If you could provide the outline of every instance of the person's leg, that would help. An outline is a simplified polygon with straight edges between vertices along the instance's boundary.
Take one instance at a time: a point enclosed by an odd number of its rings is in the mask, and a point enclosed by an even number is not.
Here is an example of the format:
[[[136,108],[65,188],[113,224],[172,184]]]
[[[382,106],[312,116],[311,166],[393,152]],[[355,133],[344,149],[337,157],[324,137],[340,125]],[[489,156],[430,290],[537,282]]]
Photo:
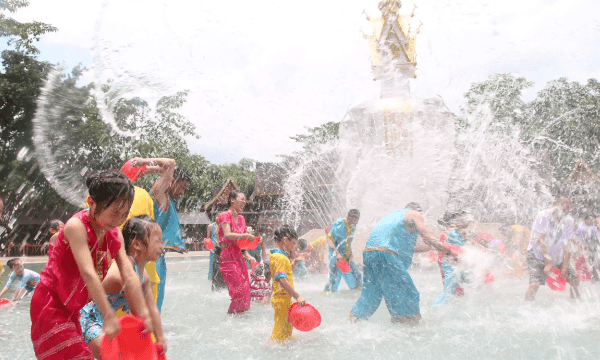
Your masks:
[[[156,271],[159,277],[160,281],[158,285],[157,302],[157,307],[160,313],[161,311],[165,294],[166,280],[167,270],[166,266],[165,255],[163,254],[156,263]]]
[[[397,256],[382,252],[384,263],[382,267],[386,270],[382,274],[381,278],[383,295],[389,312],[392,318],[392,322],[407,323],[416,325],[421,318],[419,305],[420,299],[420,295],[413,282],[405,266]]]
[[[358,300],[351,311],[350,319],[367,319],[373,315],[380,305],[383,295],[381,287],[381,283],[379,278],[386,270],[381,267],[381,260],[380,255],[382,252],[376,251],[371,252],[366,252],[363,254],[364,272],[364,280],[360,298]]]
[[[283,341],[291,337],[292,333],[292,326],[289,320],[289,308],[291,304],[291,296],[274,296],[271,298],[271,302],[274,309],[274,322],[275,322],[271,338],[274,341]]]
[[[80,323],[83,337],[95,358],[100,359],[100,351],[102,336],[104,335],[103,328],[104,321],[98,309],[92,301],[84,306],[80,313]]]
[[[208,279],[211,280],[213,279],[213,268],[214,258],[215,256],[213,252],[211,251],[210,253],[209,264]]]
[[[216,249],[213,265],[213,274],[212,283],[211,287],[212,291],[218,291],[226,289],[227,287],[223,278],[220,267],[220,261],[221,249],[220,247]]]
[[[337,291],[342,277],[341,272],[336,264],[336,257],[333,251],[330,255],[329,268],[329,274],[328,281],[325,287],[325,290],[335,292]]]
[[[228,310],[228,314],[232,314],[242,312],[248,310],[250,305],[249,284],[247,276],[248,271],[244,260],[239,250],[232,248],[225,248],[221,254],[221,262],[220,267],[221,273],[226,284],[231,298],[231,303]],[[246,273],[246,277],[244,277],[244,272]]]
[[[544,261],[537,259],[532,249],[527,252],[527,264],[529,272],[529,286],[526,292],[525,297],[525,301],[533,301],[538,290],[540,285],[545,285],[545,276],[544,269],[545,265]]]
[[[349,264],[352,270],[352,272],[351,273],[354,278],[356,286],[352,288],[362,287],[362,275],[354,261],[350,261]]]
[[[442,265],[442,268],[444,283],[442,294],[438,297],[434,303],[434,306],[443,306],[448,304],[453,297],[453,296],[457,294],[459,288],[457,278],[459,277],[455,273],[456,266],[444,262]]]
[[[570,266],[569,265],[567,277],[567,282],[571,285],[570,290],[570,294],[571,298],[581,299],[580,298],[580,294],[578,289],[579,283],[580,285],[580,280],[576,271]],[[560,267],[558,268],[562,268],[562,264],[558,266]]]

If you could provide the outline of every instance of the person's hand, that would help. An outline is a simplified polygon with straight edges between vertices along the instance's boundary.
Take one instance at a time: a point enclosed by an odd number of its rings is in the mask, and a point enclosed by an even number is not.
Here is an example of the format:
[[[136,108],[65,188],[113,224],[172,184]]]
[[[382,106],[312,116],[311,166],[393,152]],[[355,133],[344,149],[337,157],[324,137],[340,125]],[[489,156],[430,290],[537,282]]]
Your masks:
[[[147,308],[144,308],[143,310],[136,314],[137,317],[141,319],[144,323],[145,329],[144,328],[144,333],[153,333],[154,330],[153,325],[152,319],[150,315],[150,313]]]
[[[544,269],[544,273],[548,274],[549,273],[552,271],[553,267],[551,263],[547,263]]]
[[[118,321],[115,315],[113,313],[113,315],[105,319],[104,322],[103,330],[106,336],[108,336],[108,339],[111,340],[115,337],[114,336],[118,335],[120,331]]]
[[[145,159],[139,157],[135,157],[131,159],[130,160],[131,166],[136,167],[140,167],[144,165],[145,163]]]
[[[250,233],[246,233],[245,236],[247,237],[245,238],[251,241],[255,240],[256,236],[255,235]]]
[[[158,340],[157,341],[162,351],[161,352],[162,355],[166,356],[167,348],[167,343],[165,338],[164,337]]]
[[[297,299],[296,299],[299,306],[301,307],[305,305],[306,304],[306,300],[301,296],[299,295]]]
[[[339,260],[343,260],[343,256],[341,254],[337,253],[336,255],[336,259]]]

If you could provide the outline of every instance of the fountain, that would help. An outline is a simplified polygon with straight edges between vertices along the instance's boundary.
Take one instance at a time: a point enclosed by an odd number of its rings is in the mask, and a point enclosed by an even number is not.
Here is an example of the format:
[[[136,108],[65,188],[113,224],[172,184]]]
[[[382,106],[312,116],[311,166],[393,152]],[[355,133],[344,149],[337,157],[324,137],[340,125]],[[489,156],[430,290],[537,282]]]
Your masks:
[[[340,161],[337,174],[338,186],[346,202],[346,208],[360,208],[362,213],[361,223],[373,224],[387,214],[400,208],[410,201],[417,201],[431,213],[440,214],[448,199],[446,191],[456,153],[454,145],[454,118],[440,97],[426,98],[415,98],[410,95],[410,80],[416,77],[416,36],[420,29],[410,30],[410,20],[415,14],[399,15],[401,1],[385,0],[378,4],[383,16],[376,18],[367,17],[374,31],[368,38],[372,54],[372,67],[375,81],[379,81],[381,85],[380,99],[363,102],[351,108],[342,120],[339,145]]]

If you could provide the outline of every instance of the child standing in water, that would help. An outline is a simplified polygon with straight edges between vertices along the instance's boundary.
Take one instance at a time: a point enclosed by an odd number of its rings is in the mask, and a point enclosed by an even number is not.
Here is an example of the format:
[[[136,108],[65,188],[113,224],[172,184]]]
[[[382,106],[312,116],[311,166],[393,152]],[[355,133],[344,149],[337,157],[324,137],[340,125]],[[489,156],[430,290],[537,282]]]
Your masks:
[[[261,252],[261,258],[264,260],[260,262],[256,262],[252,265],[252,269],[250,273],[250,292],[251,300],[263,302],[267,302],[270,298],[272,292],[272,288],[270,284],[271,277],[270,264],[268,254],[262,239],[258,245],[262,245]]]
[[[464,294],[463,289],[459,286],[463,279],[463,275],[456,272],[456,261],[454,257],[447,254],[441,253],[439,261],[443,284],[443,291],[439,298],[435,301],[434,306],[446,305],[453,296],[460,296]],[[447,236],[446,240],[442,239],[442,243],[452,246],[459,247],[464,247],[466,239],[461,232],[467,229],[470,225],[473,217],[464,211],[456,211],[458,212],[448,214],[443,217],[449,228],[446,230]]]
[[[123,228],[124,248],[140,280],[144,297],[149,310],[154,329],[154,333],[158,343],[162,344],[163,352],[167,349],[159,311],[154,300],[149,276],[145,268],[146,263],[150,261],[156,261],[162,254],[164,250],[162,243],[162,231],[159,225],[146,214],[129,219]],[[104,321],[96,304],[92,301],[81,310],[81,325],[84,338],[96,358],[100,358],[100,344],[104,335],[103,330]],[[129,312],[129,306],[123,292],[124,281],[116,266],[111,266],[102,284],[113,311],[121,310],[127,313]]]
[[[275,241],[275,248],[270,251],[270,261],[271,273],[274,279],[273,286],[273,294],[271,298],[271,303],[275,311],[274,316],[275,323],[271,338],[274,341],[282,341],[291,337],[292,331],[292,326],[289,320],[289,309],[291,305],[291,296],[297,300],[299,306],[304,306],[306,302],[304,298],[294,290],[293,279],[293,272],[290,259],[290,255],[296,246],[297,236],[296,231],[286,225],[278,228],[274,233]]]
[[[134,190],[130,181],[118,171],[110,170],[91,176],[86,182],[89,192],[88,201],[89,209],[75,214],[59,232],[54,249],[50,254],[45,270],[41,273],[40,282],[32,298],[30,312],[32,324],[31,333],[34,350],[38,359],[93,359],[92,353],[83,339],[81,327],[79,321],[80,311],[90,298],[96,303],[104,320],[104,333],[111,338],[118,334],[119,328],[116,316],[109,303],[101,281],[106,276],[110,263],[115,259],[124,284],[125,295],[134,314],[144,319],[147,331],[151,332],[154,328],[141,290],[140,283],[121,243],[122,235],[118,228],[126,219],[134,196]]]
[[[25,294],[33,292],[37,285],[40,279],[40,275],[34,271],[24,268],[22,261],[18,258],[15,258],[8,261],[7,264],[12,271],[5,286],[0,293],[0,299],[10,288],[16,279],[19,283],[13,296],[12,301],[16,301],[22,298]]]

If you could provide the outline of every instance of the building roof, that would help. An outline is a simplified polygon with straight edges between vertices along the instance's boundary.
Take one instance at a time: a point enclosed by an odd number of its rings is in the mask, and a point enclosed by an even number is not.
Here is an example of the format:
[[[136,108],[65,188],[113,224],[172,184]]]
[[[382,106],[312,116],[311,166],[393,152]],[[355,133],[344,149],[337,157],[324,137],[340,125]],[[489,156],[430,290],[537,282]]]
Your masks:
[[[572,183],[592,183],[600,186],[600,179],[588,166],[582,158],[576,165],[573,171],[569,176],[568,181]]]
[[[286,175],[286,172],[284,168],[278,164],[267,162],[258,162],[255,169],[256,181],[254,191],[250,198],[251,203],[256,196],[265,196],[284,195],[284,183]]]

